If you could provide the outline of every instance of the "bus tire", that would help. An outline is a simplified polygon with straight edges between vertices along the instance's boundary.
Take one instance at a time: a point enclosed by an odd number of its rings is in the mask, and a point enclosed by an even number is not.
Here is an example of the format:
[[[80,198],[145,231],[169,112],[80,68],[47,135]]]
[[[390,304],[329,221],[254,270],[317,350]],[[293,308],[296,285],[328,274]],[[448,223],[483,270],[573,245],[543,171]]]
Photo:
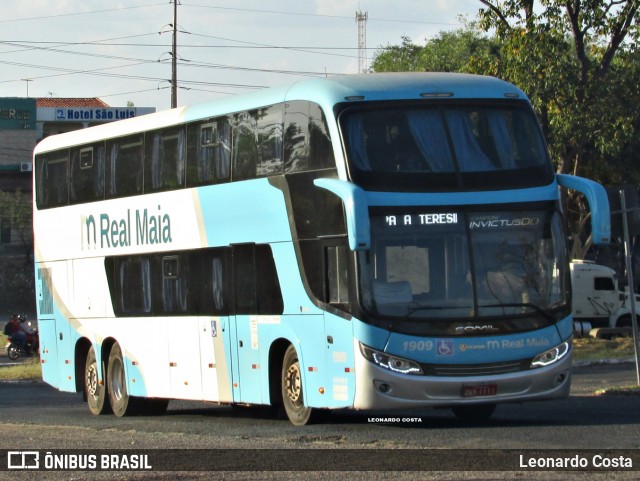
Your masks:
[[[98,375],[97,362],[95,352],[93,346],[91,346],[87,355],[85,366],[85,393],[88,406],[92,414],[97,415],[105,414],[111,412],[107,391],[104,382],[100,382]],[[104,376],[104,368],[103,370],[103,378]]]
[[[282,376],[281,381],[282,401],[285,412],[291,423],[297,426],[307,425],[311,420],[313,411],[312,408],[305,406],[302,382],[302,374],[297,353],[293,345],[290,345],[285,352],[282,365]]]
[[[497,405],[493,403],[488,403],[486,404],[479,404],[455,406],[451,408],[455,416],[462,421],[469,423],[479,423],[486,422],[492,415]]]
[[[130,415],[134,414],[136,410],[135,399],[128,395],[124,362],[122,352],[120,347],[117,343],[113,345],[110,353],[107,370],[107,390],[110,403],[114,414],[119,417]]]

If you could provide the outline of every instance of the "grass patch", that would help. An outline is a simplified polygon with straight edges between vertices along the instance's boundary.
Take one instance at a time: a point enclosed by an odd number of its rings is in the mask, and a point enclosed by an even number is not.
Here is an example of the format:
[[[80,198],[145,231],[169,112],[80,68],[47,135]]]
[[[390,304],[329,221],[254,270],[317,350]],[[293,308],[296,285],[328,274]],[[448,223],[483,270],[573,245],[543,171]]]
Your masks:
[[[6,366],[0,366],[0,380],[38,380],[42,378],[41,371],[40,360],[37,356],[33,358],[29,358],[18,365]]]
[[[29,359],[19,358],[23,361],[18,365],[14,365],[6,366],[0,365],[0,380],[38,380],[42,378],[40,360],[38,357],[28,358]],[[7,336],[0,332],[0,348],[4,350],[7,343]],[[6,352],[1,352],[0,356],[6,356]]]
[[[616,337],[611,339],[579,338],[574,338],[573,342],[574,346],[573,357],[575,361],[596,361],[606,359],[614,359],[621,360],[633,358],[635,354],[633,339],[632,337]]]
[[[595,391],[594,395],[599,396],[614,395],[618,396],[623,395],[632,395],[637,396],[640,392],[640,386],[635,385],[631,386],[623,386],[619,387],[602,389]]]

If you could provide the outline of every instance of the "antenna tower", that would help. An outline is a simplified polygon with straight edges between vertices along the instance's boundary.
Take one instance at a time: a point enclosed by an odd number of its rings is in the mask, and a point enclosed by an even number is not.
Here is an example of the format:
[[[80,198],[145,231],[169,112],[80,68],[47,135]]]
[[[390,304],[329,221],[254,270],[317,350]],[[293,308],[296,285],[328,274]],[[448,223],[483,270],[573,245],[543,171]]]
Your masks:
[[[367,66],[366,47],[366,24],[368,17],[368,12],[357,11],[355,18],[358,25],[358,73],[366,73],[368,68]]]

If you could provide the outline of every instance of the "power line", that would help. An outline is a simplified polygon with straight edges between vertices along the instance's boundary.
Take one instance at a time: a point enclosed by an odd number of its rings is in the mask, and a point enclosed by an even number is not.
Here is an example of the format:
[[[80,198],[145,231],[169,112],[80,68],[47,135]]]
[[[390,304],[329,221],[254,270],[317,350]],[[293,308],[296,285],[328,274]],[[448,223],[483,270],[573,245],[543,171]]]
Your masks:
[[[120,60],[135,63],[119,66],[87,70],[67,69],[62,70],[71,73],[90,73],[96,71],[127,67],[148,64],[157,64],[159,60],[144,59],[94,53],[71,51],[54,47],[33,46],[29,49],[44,50],[50,52],[73,55],[85,56],[93,58],[104,58],[112,60]],[[266,73],[272,73],[307,76],[324,76],[328,72],[320,71],[303,71],[275,69],[254,68],[220,64],[215,64],[199,61],[184,62],[179,65],[194,68],[208,68],[247,71]],[[22,47],[24,43],[30,43],[27,41],[5,41],[0,43],[17,47]],[[60,70],[60,67],[54,67],[20,64],[16,64],[19,66],[26,66],[45,69]],[[230,39],[225,40],[242,42],[241,41]],[[36,77],[39,78],[45,78],[46,76]]]
[[[158,32],[123,36],[91,41],[70,42],[0,41],[0,45],[17,49],[8,50],[0,54],[9,54],[35,50],[68,55],[79,55],[91,58],[115,60],[126,64],[107,67],[86,69],[54,67],[16,62],[0,61],[2,64],[50,71],[50,74],[38,76],[28,75],[30,79],[48,78],[72,75],[89,75],[152,82],[167,82],[167,77],[149,75],[149,68],[143,75],[121,74],[109,71],[147,65],[157,65],[160,60],[113,55],[106,53],[99,53],[99,50],[85,51],[79,47],[106,47],[165,48],[169,45],[158,43],[131,42],[126,40],[151,36],[157,37]],[[360,57],[349,53],[355,51],[354,47],[304,46],[276,45],[188,32],[177,29],[177,18],[174,17],[174,30],[194,37],[207,38],[232,43],[234,45],[219,45],[203,44],[199,45],[180,43],[181,52],[190,49],[270,49],[301,52],[307,54],[340,57],[354,59]],[[233,70],[246,72],[269,73],[281,75],[324,76],[326,71],[311,72],[313,71],[256,68],[212,63],[204,61],[181,61],[176,52],[171,61],[181,68],[200,68]],[[353,16],[329,15],[286,11],[229,7],[181,2],[179,7],[215,9],[242,12],[252,12],[261,15],[270,14],[342,19],[353,21]],[[142,5],[88,11],[0,20],[0,23],[17,22],[92,14],[101,15],[110,12],[121,12],[133,10],[160,7],[165,8],[169,0],[159,3],[150,3]],[[264,85],[206,82],[181,80],[179,86],[174,78],[170,82],[175,87],[181,87],[210,92],[229,94],[195,87],[219,87],[249,89],[264,88]],[[397,20],[369,17],[369,20],[377,21],[423,24],[458,25],[461,23],[422,22],[417,20]],[[159,90],[156,88],[137,91],[130,93]],[[19,79],[0,81],[0,83],[15,82]],[[179,0],[173,0],[175,9]],[[20,78],[24,78],[26,74],[20,72]],[[110,95],[128,95],[126,93]],[[384,49],[380,47],[374,50]]]
[[[181,3],[184,7],[189,7],[253,13],[324,18],[351,20],[354,17],[343,15],[335,15],[273,10],[232,7],[227,7],[208,5]],[[80,12],[57,14],[50,14],[39,16],[17,18],[1,19],[0,23],[21,22],[25,21],[38,20],[76,16],[107,13],[135,9],[154,7],[166,6],[166,3],[154,3],[142,5]],[[406,19],[394,19],[370,17],[369,20],[376,22],[419,24],[430,25],[459,26],[462,22],[458,21],[454,22],[438,22],[422,20]]]
[[[357,56],[338,54],[324,53],[315,51],[311,49],[284,46],[280,46],[269,44],[265,44],[221,37],[194,33],[190,34],[194,36],[234,42],[243,44],[243,48],[262,48],[279,49],[297,51],[308,53],[320,54],[334,56],[352,58],[357,58]],[[354,50],[351,47],[350,50]]]
[[[191,7],[221,10],[268,14],[302,16],[310,17],[331,18],[353,20],[353,16],[305,13],[301,12],[282,11],[261,9],[256,9],[232,7],[226,7],[207,5],[200,5],[196,4],[182,3],[183,6],[187,7]],[[461,24],[461,22],[452,23],[401,19],[387,19],[371,17],[370,20],[382,22],[405,23],[432,25],[440,25],[457,26]]]
[[[168,48],[172,44],[158,43],[106,43],[106,41],[68,42],[56,41],[10,40],[0,41],[0,44],[25,44],[44,45],[51,44],[55,46],[115,46],[138,47]],[[317,50],[358,50],[358,47],[338,47],[303,45],[275,45],[254,43],[253,45],[232,45],[210,44],[205,45],[181,43],[180,46],[186,48],[216,48],[214,49],[225,48],[268,49],[294,49]],[[181,31],[178,32],[189,33],[194,36],[200,36],[215,39],[236,42],[244,42],[240,40]],[[153,35],[157,35],[157,32],[147,34],[142,34],[121,38],[137,37]],[[39,48],[34,46],[22,50],[2,52],[3,53],[10,53]],[[366,50],[376,50],[383,47],[371,47]]]
[[[156,82],[161,82],[167,80],[167,78],[130,75],[101,72],[104,70],[127,67],[125,66],[107,67],[102,69],[80,70],[69,69],[61,67],[41,66],[15,62],[4,61],[0,60],[0,64],[24,67],[44,69],[63,72],[63,74],[53,75],[48,75],[47,77],[59,76],[67,74],[75,74],[92,75],[106,77],[134,80],[140,80]],[[186,84],[220,86],[236,88],[258,89],[267,88],[263,85],[257,85],[232,83],[210,82],[187,80],[180,81]],[[19,80],[8,80],[0,81],[0,83],[6,83],[18,81]],[[33,79],[46,78],[44,76],[40,77],[30,77]]]
[[[17,18],[13,18],[0,20],[0,23],[19,22],[23,21],[38,20],[44,19],[49,20],[53,18],[86,15],[118,11],[135,9],[159,6],[165,6],[167,3],[153,3],[155,4],[150,4],[126,7],[121,7],[109,9],[96,10],[92,11],[61,14],[49,14],[40,16]]]

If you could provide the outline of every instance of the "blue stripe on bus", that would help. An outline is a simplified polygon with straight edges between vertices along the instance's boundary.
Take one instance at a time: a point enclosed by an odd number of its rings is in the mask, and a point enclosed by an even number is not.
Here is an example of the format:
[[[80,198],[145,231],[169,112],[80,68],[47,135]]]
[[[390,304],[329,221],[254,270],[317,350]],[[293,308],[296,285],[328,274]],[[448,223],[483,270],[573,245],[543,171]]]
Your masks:
[[[286,211],[283,192],[271,185],[266,178],[232,183],[208,187],[202,187],[197,189],[202,211],[202,217],[209,247],[224,246],[236,243],[261,243],[291,241],[292,237]],[[248,204],[253,207],[248,209]]]

